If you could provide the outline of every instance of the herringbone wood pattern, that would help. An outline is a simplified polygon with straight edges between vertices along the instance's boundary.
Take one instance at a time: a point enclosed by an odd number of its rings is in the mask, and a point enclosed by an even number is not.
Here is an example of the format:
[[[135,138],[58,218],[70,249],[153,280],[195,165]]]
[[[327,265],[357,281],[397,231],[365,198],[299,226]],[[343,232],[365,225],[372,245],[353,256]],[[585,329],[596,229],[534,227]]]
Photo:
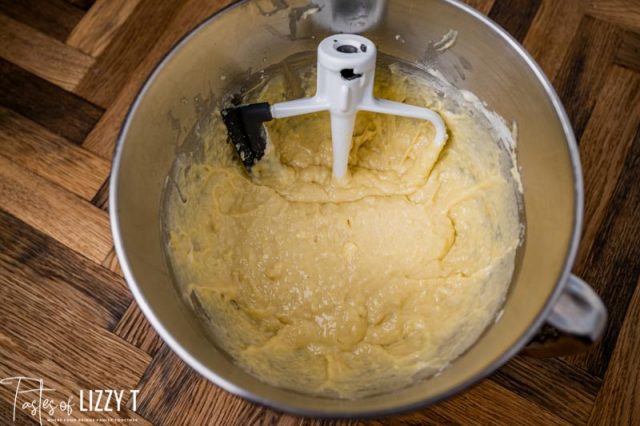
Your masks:
[[[145,320],[124,283],[114,254],[106,209],[111,157],[118,131],[129,104],[151,69],[181,36],[229,1],[225,0],[0,0],[0,301],[0,378],[21,375],[44,378],[48,386],[67,393],[73,389],[140,388],[138,412],[72,414],[80,418],[134,418],[138,424],[343,424],[360,422],[326,422],[294,418],[250,403],[224,392],[195,374],[164,345]],[[640,213],[640,0],[467,0],[470,4],[502,25],[530,51],[553,82],[568,111],[579,141],[585,176],[586,202],[584,238],[574,272],[592,284],[610,308],[610,322],[603,341],[588,354],[565,359],[540,360],[518,357],[468,392],[421,412],[372,422],[379,424],[640,424]],[[0,424],[11,424],[13,393],[0,385]],[[37,419],[19,410],[16,423],[37,424]]]

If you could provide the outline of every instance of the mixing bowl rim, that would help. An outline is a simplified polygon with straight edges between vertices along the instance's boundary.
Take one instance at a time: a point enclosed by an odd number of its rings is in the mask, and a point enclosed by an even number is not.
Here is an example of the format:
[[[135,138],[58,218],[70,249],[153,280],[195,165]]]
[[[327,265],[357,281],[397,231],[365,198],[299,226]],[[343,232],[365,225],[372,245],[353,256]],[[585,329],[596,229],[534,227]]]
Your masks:
[[[542,325],[561,293],[568,278],[577,253],[583,217],[583,187],[581,166],[577,144],[568,116],[557,94],[541,68],[519,42],[491,19],[458,0],[440,0],[474,17],[507,42],[528,66],[544,89],[554,108],[561,122],[572,165],[575,196],[572,236],[562,271],[550,296],[526,331],[497,358],[481,371],[443,393],[407,404],[389,408],[374,410],[353,409],[329,412],[318,409],[303,408],[288,404],[274,401],[267,397],[254,394],[220,376],[189,353],[163,325],[145,298],[132,272],[122,241],[118,208],[118,189],[122,151],[133,118],[146,93],[171,59],[180,50],[197,34],[214,21],[229,11],[251,0],[240,0],[227,5],[207,18],[184,36],[165,54],[139,90],[126,115],[118,136],[114,154],[109,193],[109,212],[114,246],[124,276],[138,305],[154,329],[175,353],[188,365],[208,380],[229,392],[253,402],[296,415],[329,418],[366,418],[383,416],[416,410],[439,402],[461,392],[493,373],[521,350],[531,339]]]

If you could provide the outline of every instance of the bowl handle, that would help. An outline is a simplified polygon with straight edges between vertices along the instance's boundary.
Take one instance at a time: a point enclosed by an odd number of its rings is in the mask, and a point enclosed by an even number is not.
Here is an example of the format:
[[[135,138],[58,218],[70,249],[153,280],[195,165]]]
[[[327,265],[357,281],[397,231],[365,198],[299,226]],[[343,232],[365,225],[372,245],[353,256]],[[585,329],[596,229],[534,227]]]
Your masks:
[[[551,310],[546,322],[538,333],[522,351],[522,354],[537,357],[551,357],[572,355],[583,351],[599,341],[605,329],[607,318],[607,310],[601,299],[589,285],[575,275],[571,274],[566,283],[564,290]]]

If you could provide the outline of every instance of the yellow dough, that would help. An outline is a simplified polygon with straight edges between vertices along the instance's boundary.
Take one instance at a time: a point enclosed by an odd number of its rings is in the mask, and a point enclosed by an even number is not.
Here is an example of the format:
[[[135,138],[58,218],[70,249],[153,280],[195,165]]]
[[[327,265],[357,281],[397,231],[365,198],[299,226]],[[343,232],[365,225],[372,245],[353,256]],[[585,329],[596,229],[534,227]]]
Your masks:
[[[166,218],[170,260],[186,298],[206,321],[215,342],[248,371],[271,384],[307,393],[350,398],[390,391],[439,372],[474,343],[495,318],[510,283],[520,234],[517,185],[510,151],[475,97],[458,91],[435,78],[409,74],[397,65],[378,70],[375,96],[436,109],[445,120],[450,137],[441,151],[433,145],[432,124],[417,120],[359,112],[350,160],[350,177],[344,182],[332,182],[330,122],[324,113],[272,121],[267,126],[270,143],[266,155],[248,176],[229,143],[217,110],[209,128],[203,131],[202,152],[198,161],[179,160],[173,179],[177,187],[170,193]],[[290,97],[284,77],[268,78],[248,100],[278,102]],[[311,95],[315,85],[313,72],[302,76],[303,89]]]

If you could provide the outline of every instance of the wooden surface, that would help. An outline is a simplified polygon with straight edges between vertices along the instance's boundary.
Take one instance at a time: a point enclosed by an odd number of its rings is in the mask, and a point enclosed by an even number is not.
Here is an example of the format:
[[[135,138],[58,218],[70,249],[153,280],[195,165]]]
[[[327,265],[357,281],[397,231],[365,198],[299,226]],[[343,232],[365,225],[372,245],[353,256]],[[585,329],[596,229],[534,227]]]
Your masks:
[[[135,420],[135,424],[175,425],[180,424],[342,424],[366,422],[324,422],[296,418],[248,403],[225,392],[195,374],[160,341],[131,298],[114,255],[106,207],[111,154],[125,112],[146,76],[167,50],[187,31],[227,2],[221,0],[0,0],[0,302],[0,378],[19,376],[40,377],[61,396],[82,389],[140,389],[137,409],[110,413],[72,413],[72,418]],[[640,424],[640,4],[639,0],[467,0],[472,5],[495,20],[523,43],[544,69],[563,100],[576,131],[583,163],[586,194],[584,235],[574,272],[592,284],[609,307],[610,321],[603,341],[588,354],[562,359],[539,360],[517,357],[471,390],[426,410],[393,418],[375,420],[372,424]],[[0,386],[0,424],[12,424],[13,394],[8,386]],[[18,409],[16,424],[37,424],[37,419]]]

